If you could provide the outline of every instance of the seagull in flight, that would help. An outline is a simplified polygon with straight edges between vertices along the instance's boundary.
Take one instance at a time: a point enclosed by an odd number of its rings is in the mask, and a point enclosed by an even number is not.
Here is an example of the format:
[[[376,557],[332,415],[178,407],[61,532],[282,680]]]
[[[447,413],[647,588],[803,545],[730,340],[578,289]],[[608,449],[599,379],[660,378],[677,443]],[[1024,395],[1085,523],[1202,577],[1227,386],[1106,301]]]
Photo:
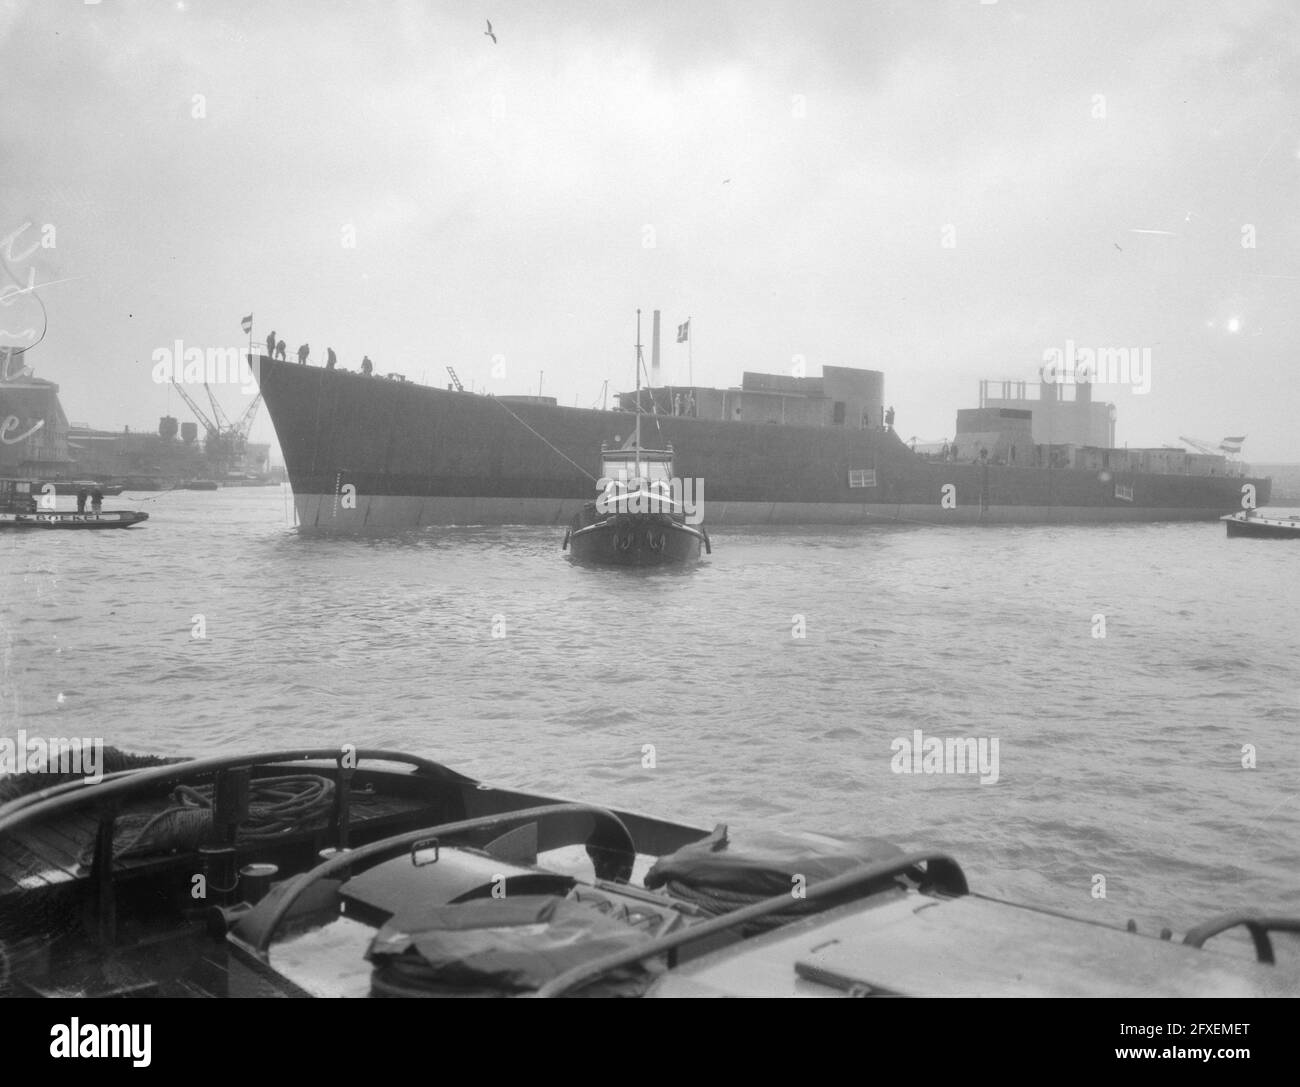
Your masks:
[[[486,21],[488,29],[484,32],[486,36],[490,37],[494,44],[497,44],[497,39],[492,29],[492,25],[489,19]]]

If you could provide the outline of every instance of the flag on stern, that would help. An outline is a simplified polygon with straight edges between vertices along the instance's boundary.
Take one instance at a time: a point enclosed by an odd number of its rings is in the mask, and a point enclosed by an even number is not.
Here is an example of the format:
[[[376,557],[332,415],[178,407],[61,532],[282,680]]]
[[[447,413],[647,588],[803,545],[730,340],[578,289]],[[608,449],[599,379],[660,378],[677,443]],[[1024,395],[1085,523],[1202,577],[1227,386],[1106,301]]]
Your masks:
[[[252,329],[253,319],[253,315],[249,314],[243,318],[241,323],[243,332],[250,333]]]
[[[677,332],[676,343],[688,342],[689,334],[690,318],[686,322],[677,326]]]
[[[1222,441],[1220,447],[1223,451],[1230,453],[1239,453],[1247,436],[1238,436],[1236,437],[1225,437]]]

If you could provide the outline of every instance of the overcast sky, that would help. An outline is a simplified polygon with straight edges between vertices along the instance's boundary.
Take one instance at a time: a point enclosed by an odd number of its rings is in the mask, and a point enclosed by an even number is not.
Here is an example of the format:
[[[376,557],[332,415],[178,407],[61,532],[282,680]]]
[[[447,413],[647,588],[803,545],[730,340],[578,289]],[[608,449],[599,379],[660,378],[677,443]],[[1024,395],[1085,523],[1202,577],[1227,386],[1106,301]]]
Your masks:
[[[787,373],[796,361],[881,369],[904,437],[947,438],[982,377],[1033,379],[1047,351],[1075,345],[1151,350],[1150,393],[1104,385],[1094,396],[1118,404],[1117,440],[1138,446],[1247,433],[1246,459],[1298,462],[1300,306],[1300,4],[1279,3],[996,0],[609,3],[535,0],[358,2],[0,0],[0,238],[31,221],[11,252],[21,257],[51,223],[56,243],[10,265],[25,287],[33,270],[50,329],[28,358],[39,376],[58,381],[69,418],[101,427],[155,428],[160,414],[190,415],[150,374],[155,349],[241,345],[241,316],[322,358],[328,345],[352,368],[367,353],[379,368],[444,385],[448,363],[480,390],[542,392],[585,407],[631,383],[636,307],[664,312],[666,380],[686,382],[686,354],[670,330],[691,316],[696,383],[733,386],[745,369]],[[10,343],[45,323],[35,298],[8,292],[0,316]],[[231,386],[220,391],[229,413],[248,402]],[[272,436],[264,415],[253,437]]]

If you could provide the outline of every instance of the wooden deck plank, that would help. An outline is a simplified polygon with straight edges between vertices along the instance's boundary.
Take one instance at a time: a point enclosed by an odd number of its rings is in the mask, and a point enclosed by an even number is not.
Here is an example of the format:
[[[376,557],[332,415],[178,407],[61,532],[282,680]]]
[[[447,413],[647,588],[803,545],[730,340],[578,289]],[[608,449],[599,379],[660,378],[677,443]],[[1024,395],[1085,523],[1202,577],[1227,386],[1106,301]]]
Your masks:
[[[13,840],[50,865],[75,875],[82,864],[80,854],[74,855],[69,852],[61,841],[53,840],[44,827],[33,827],[11,833]]]
[[[64,851],[76,856],[82,856],[86,848],[94,842],[98,825],[98,817],[92,812],[76,814],[42,826],[42,831],[52,842],[61,844]]]
[[[67,880],[67,875],[60,870],[53,870],[38,856],[19,842],[4,837],[0,842],[0,869],[7,875],[11,890],[15,892],[28,891],[58,884]]]

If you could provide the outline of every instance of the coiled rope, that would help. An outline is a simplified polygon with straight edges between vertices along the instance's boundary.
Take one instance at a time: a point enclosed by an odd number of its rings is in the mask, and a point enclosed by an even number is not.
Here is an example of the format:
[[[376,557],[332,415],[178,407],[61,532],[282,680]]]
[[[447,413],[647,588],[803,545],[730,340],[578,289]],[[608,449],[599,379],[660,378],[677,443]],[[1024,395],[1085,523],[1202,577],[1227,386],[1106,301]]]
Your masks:
[[[317,775],[290,775],[280,777],[256,779],[250,785],[248,815],[239,825],[239,841],[264,842],[304,828],[327,817],[332,808],[335,788],[333,780]],[[165,851],[196,848],[208,838],[213,822],[213,786],[179,786],[172,794],[174,805],[152,816],[127,815],[118,820],[114,858],[141,856]]]

